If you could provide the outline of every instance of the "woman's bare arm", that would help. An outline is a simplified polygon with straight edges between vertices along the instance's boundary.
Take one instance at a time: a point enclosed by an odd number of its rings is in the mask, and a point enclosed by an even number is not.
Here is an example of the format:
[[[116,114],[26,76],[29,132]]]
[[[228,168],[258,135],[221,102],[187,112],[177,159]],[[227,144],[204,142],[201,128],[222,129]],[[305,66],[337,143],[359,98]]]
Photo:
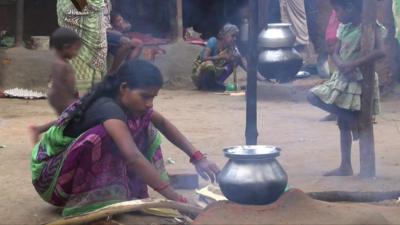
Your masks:
[[[156,128],[172,143],[179,148],[184,152],[190,157],[197,151],[193,145],[189,141],[176,127],[159,113],[155,112],[153,113],[152,121]],[[213,183],[216,179],[216,175],[220,170],[216,164],[210,161],[205,158],[194,163],[195,167],[197,171],[203,178],[207,180],[210,179]]]
[[[211,56],[211,54],[212,50],[210,48],[206,47],[205,47],[202,57],[203,61],[206,61],[211,60],[211,61],[215,60],[224,59],[228,59],[229,57],[226,53],[222,52],[219,54],[215,56]]]
[[[356,68],[357,67],[358,67],[368,63],[372,63],[377,60],[385,56],[384,47],[384,43],[380,29],[376,29],[375,36],[375,45],[374,49],[367,54],[357,59],[352,62]]]
[[[142,177],[142,178],[148,185],[154,189],[157,189],[165,185],[165,182],[161,179],[160,175],[156,170],[150,163],[143,155],[139,150],[132,137],[126,124],[122,121],[115,119],[111,119],[104,122],[103,124],[108,133],[116,144],[119,150],[126,160],[128,167],[128,171],[132,171]],[[159,192],[164,196],[169,199],[173,200],[178,201],[180,197],[171,187],[168,187]]]
[[[335,46],[334,50],[333,57],[332,56],[334,64],[338,67],[340,67],[343,63],[342,59],[341,59],[339,54],[341,46],[341,42],[342,41],[338,40]]]

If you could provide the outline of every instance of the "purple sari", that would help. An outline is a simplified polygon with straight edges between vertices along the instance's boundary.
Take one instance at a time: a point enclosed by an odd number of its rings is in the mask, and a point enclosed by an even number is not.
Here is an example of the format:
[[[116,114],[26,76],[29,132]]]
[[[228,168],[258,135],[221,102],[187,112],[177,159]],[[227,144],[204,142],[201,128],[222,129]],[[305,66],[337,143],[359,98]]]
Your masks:
[[[98,125],[90,129],[74,140],[68,137],[64,137],[62,133],[68,122],[63,119],[74,108],[73,104],[60,118],[56,125],[45,133],[41,141],[36,146],[32,154],[32,163],[33,185],[42,198],[46,201],[56,206],[63,207],[63,216],[77,215],[92,211],[111,204],[127,200],[147,198],[148,194],[147,184],[142,179],[139,174],[134,174],[127,171],[126,161],[120,153],[112,139],[108,134],[103,125]],[[127,124],[129,129],[136,144],[142,153],[160,172],[162,178],[167,180],[168,176],[164,168],[162,155],[160,146],[161,142],[161,136],[151,123],[152,110],[149,110],[146,114],[138,118],[129,117]]]

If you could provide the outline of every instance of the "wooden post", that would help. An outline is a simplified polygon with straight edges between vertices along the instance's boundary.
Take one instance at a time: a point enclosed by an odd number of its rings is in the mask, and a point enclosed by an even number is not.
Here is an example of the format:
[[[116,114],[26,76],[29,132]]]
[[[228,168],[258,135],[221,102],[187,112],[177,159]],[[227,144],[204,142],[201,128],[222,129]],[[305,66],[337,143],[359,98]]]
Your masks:
[[[177,23],[177,39],[179,40],[183,39],[183,8],[183,4],[182,0],[177,0],[177,19],[176,17]]]
[[[249,18],[249,49],[247,59],[248,64],[247,73],[246,105],[246,144],[249,145],[256,145],[258,136],[257,125],[257,67],[258,58],[257,41],[259,29],[258,22],[259,20],[258,15],[259,13],[258,0],[249,0],[249,11],[250,9]]]
[[[376,175],[375,160],[375,153],[374,136],[372,118],[373,101],[374,93],[375,71],[375,66],[373,62],[365,65],[361,68],[364,78],[362,85],[361,110],[359,118],[360,138],[360,176],[365,177],[373,177]],[[376,0],[364,0],[363,3],[362,28],[362,39],[361,43],[362,53],[364,55],[373,50],[375,43],[375,35],[377,13],[376,11],[377,5]]]
[[[23,41],[23,33],[24,15],[24,0],[17,0],[16,3],[16,34],[15,43],[16,47],[18,47],[22,45]]]
[[[182,40],[183,38],[183,5],[182,0],[172,0],[170,6],[171,4],[171,16],[170,20],[171,28],[171,35],[172,39],[177,40]]]

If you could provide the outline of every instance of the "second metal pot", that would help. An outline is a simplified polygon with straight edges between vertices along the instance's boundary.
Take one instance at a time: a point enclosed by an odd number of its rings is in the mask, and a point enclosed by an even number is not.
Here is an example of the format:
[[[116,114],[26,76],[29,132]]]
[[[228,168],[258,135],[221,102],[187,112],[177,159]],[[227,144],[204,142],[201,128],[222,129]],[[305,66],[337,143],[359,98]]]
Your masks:
[[[280,49],[264,49],[260,52],[258,62],[258,69],[261,74],[265,77],[269,79],[275,79],[282,83],[288,82],[295,78],[296,74],[301,68],[303,64],[303,60],[300,54],[293,48],[284,48]]]

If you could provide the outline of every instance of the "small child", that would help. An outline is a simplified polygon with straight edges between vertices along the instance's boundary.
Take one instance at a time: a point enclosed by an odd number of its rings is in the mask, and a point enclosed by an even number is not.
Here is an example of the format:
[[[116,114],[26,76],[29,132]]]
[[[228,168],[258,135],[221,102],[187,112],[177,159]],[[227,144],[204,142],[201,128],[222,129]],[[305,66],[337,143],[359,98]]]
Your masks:
[[[52,35],[50,41],[50,47],[55,50],[55,59],[53,62],[49,86],[48,98],[50,105],[54,108],[59,116],[65,109],[67,107],[79,97],[79,93],[76,89],[75,73],[73,68],[68,61],[69,60],[77,56],[81,47],[81,40],[77,33],[67,28],[58,28]]]
[[[71,104],[80,96],[76,88],[75,73],[73,68],[68,61],[78,55],[81,45],[81,40],[77,33],[67,28],[58,28],[52,35],[50,39],[50,47],[55,50],[55,55],[49,80],[48,100],[50,104],[56,112],[58,116]],[[40,134],[46,131],[53,123],[53,122],[40,126],[31,126],[30,129],[33,142],[37,142]]]
[[[308,99],[311,104],[337,116],[340,133],[341,149],[341,163],[339,168],[325,174],[325,176],[349,176],[353,175],[351,160],[352,130],[353,132],[357,126],[357,115],[361,109],[361,101],[363,74],[360,69],[360,66],[374,62],[385,55],[383,48],[383,37],[385,34],[385,28],[377,23],[376,33],[370,35],[375,35],[375,49],[367,54],[363,55],[361,51],[362,28],[361,30],[363,0],[331,0],[331,3],[341,24],[337,33],[338,40],[333,55],[333,61],[339,70],[333,74],[330,79],[321,85],[314,87],[309,94]],[[376,75],[374,91],[374,103],[373,112],[375,115],[379,113],[379,93],[378,78]],[[352,138],[357,139],[355,131]]]

